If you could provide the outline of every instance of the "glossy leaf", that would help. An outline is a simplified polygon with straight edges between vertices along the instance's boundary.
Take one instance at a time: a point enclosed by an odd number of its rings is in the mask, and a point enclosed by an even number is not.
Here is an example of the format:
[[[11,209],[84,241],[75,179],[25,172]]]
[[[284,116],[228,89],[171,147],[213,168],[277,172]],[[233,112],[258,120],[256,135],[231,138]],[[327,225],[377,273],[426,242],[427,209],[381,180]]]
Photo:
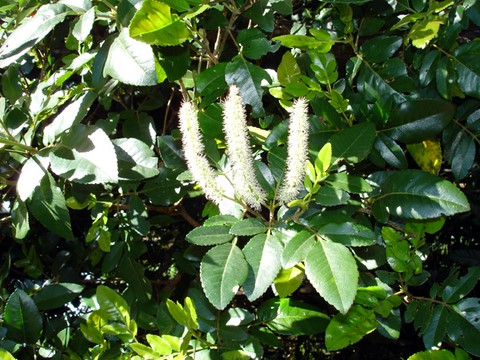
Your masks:
[[[328,241],[318,241],[314,247],[309,252],[305,261],[305,271],[307,277],[314,287],[326,301],[332,305],[343,314],[347,313],[353,302],[357,289],[357,284],[359,275],[356,263],[354,257],[344,245]]]
[[[332,187],[328,186],[322,186],[318,192],[314,197],[315,202],[320,205],[325,206],[334,206],[341,205],[347,203],[350,198],[348,193],[340,189],[336,189]]]
[[[480,65],[476,56],[480,50],[480,44],[477,42],[469,42],[458,47],[454,52],[455,58],[455,65],[458,77],[457,80],[460,89],[466,94],[480,99]]]
[[[450,339],[459,344],[468,352],[475,356],[480,356],[480,344],[478,341],[480,334],[480,328],[478,320],[480,313],[479,298],[475,298],[473,299],[466,299],[461,302],[455,310],[448,313],[448,325],[447,332]]]
[[[261,68],[247,61],[243,58],[239,56],[235,56],[227,65],[226,68],[225,79],[228,85],[236,85],[239,89],[239,93],[245,103],[252,106],[252,115],[256,118],[265,114],[262,102],[263,90],[261,86],[262,81],[265,80],[271,83],[271,78],[267,72]]]
[[[380,133],[375,140],[374,147],[380,154],[385,161],[390,165],[395,167],[399,169],[404,169],[408,167],[408,162],[404,152],[402,148],[392,139],[384,134]]]
[[[239,286],[245,282],[248,274],[248,265],[241,250],[235,245],[231,243],[218,245],[208,251],[202,259],[200,267],[200,275],[203,288],[208,299],[217,309],[222,310],[230,303],[237,291]]]
[[[108,75],[117,80],[125,84],[141,86],[151,86],[163,81],[167,77],[163,71],[163,75],[157,75],[157,67],[152,49],[149,45],[131,38],[128,33],[128,29],[124,28],[113,42],[110,47],[103,71],[104,76]]]
[[[263,222],[255,218],[247,218],[235,223],[231,228],[229,232],[233,235],[240,236],[249,236],[259,234],[265,232],[267,228],[263,223]]]
[[[60,176],[71,181],[89,184],[116,182],[118,181],[118,171],[117,158],[113,144],[105,132],[101,129],[94,126],[78,125],[63,137],[61,142],[50,155],[51,167],[53,172]]]
[[[216,98],[223,94],[227,86],[225,79],[225,75],[227,63],[221,62],[201,72],[195,80],[195,86],[199,94],[203,96],[205,101],[209,103],[213,102]]]
[[[148,145],[138,139],[132,138],[120,138],[112,141],[113,143],[118,163],[119,180],[140,180],[156,176],[159,172],[157,168],[158,159]]]
[[[154,205],[168,206],[179,200],[185,193],[186,189],[181,187],[181,183],[177,180],[177,176],[181,173],[165,167],[158,168],[159,173],[158,175],[148,180],[145,185],[143,190],[145,194]]]
[[[272,40],[281,42],[282,46],[293,48],[297,48],[303,50],[316,50],[322,52],[327,52],[332,48],[333,42],[329,34],[325,30],[311,29],[316,31],[310,33],[315,36],[297,35],[281,35],[273,38]]]
[[[303,230],[291,238],[287,243],[283,250],[282,255],[282,268],[290,268],[304,260],[308,254],[310,250],[315,244],[315,236],[311,231]]]
[[[376,135],[374,123],[365,122],[342,130],[331,137],[329,141],[332,147],[332,155],[334,159],[342,159],[352,163],[358,163],[367,157],[370,152]]]
[[[439,133],[449,124],[453,117],[455,112],[455,107],[452,103],[436,99],[423,99],[419,100],[410,100],[403,103],[395,109],[386,127],[383,131],[394,140],[406,143],[417,143],[422,140],[431,139]]]
[[[166,135],[157,137],[157,144],[159,149],[160,155],[164,163],[167,168],[175,169],[186,168],[185,162],[182,151],[179,146],[175,141],[173,137],[169,135]]]
[[[345,173],[335,173],[330,175],[325,181],[327,183],[331,186],[336,189],[343,190],[352,193],[360,193],[371,192],[372,188],[363,178]]]
[[[283,56],[279,66],[277,72],[278,79],[281,85],[285,86],[296,83],[300,80],[301,72],[300,68],[294,57],[291,52],[287,51]]]
[[[190,33],[185,24],[176,14],[172,14],[170,8],[166,3],[153,0],[145,0],[131,21],[129,27],[130,36],[134,39],[139,40],[148,44],[164,46],[169,46],[178,45],[184,42],[190,37]]]
[[[106,286],[101,285],[97,287],[96,294],[97,300],[100,307],[100,311],[103,316],[108,320],[116,321],[121,322],[128,324],[130,321],[129,307],[126,301],[115,291]]]
[[[418,352],[409,357],[408,360],[455,360],[456,358],[450,351],[446,350],[425,350],[427,351]]]
[[[305,272],[303,264],[298,264],[290,268],[285,269],[281,269],[274,281],[273,285],[276,292],[280,298],[288,297],[290,295],[300,287],[303,282]]]
[[[457,302],[472,291],[476,286],[480,278],[480,266],[478,266],[469,268],[468,273],[463,276],[459,279],[455,276],[454,281],[451,283],[446,285],[442,291],[441,296],[444,301],[448,303],[453,303]]]
[[[381,194],[374,199],[372,207],[375,216],[381,221],[385,221],[390,216],[398,217],[408,219],[425,219],[434,218],[444,215],[451,215],[467,211],[471,208],[470,207],[467,199],[463,193],[451,183],[433,175],[417,170],[404,170],[406,171],[392,172],[387,173],[387,179],[381,186]]]
[[[8,331],[9,338],[14,340],[19,343],[31,344],[35,344],[41,335],[43,327],[42,317],[37,307],[31,297],[26,294],[23,290],[17,289],[12,294],[7,301],[4,310],[4,323]]]
[[[39,186],[35,188],[33,194],[27,204],[28,209],[32,212],[33,216],[44,226],[50,231],[64,238],[72,241],[73,237],[70,216],[66,204],[63,192],[56,183],[53,177],[49,172],[41,180]]]
[[[226,243],[227,242],[233,239],[234,235],[230,231],[230,227],[222,225],[213,225],[209,226],[204,226],[198,227],[194,229],[187,234],[186,239],[191,243],[197,245],[208,246]]]
[[[347,313],[335,315],[327,326],[325,337],[325,343],[328,350],[339,350],[355,343],[361,340],[366,335],[376,329],[377,325],[374,312],[372,310],[366,309],[358,305],[353,305]]]
[[[360,51],[364,59],[370,62],[379,63],[386,61],[389,58],[394,55],[396,51],[400,48],[403,42],[402,38],[398,36],[393,36],[381,35],[368,40],[360,47]]]
[[[260,297],[274,281],[281,267],[281,257],[283,246],[281,242],[276,237],[269,234],[260,234],[255,236],[247,243],[243,249],[244,256],[249,265],[249,272],[244,284],[244,289],[248,299],[253,301]]]
[[[59,283],[57,284],[53,284],[43,287],[33,298],[39,310],[46,310],[58,308],[63,306],[67,304],[74,299],[80,295],[84,288],[84,286],[78,284],[70,283]]]
[[[329,317],[314,307],[296,300],[287,298],[279,299],[272,298],[260,305],[257,314],[259,320],[263,322],[273,331],[279,334],[290,335],[314,335],[323,332],[328,325]]]
[[[458,180],[462,179],[466,176],[473,165],[476,153],[476,149],[474,139],[457,125],[451,124],[443,131],[443,142],[445,149],[445,155],[446,159],[450,165],[454,176]]]
[[[348,222],[339,224],[331,223],[318,229],[318,234],[322,237],[337,243],[340,243],[347,246],[369,246],[375,244],[376,240],[376,236],[374,232],[365,226],[359,224]]]
[[[237,41],[242,47],[242,54],[247,58],[255,60],[259,59],[263,56],[270,52],[274,52],[278,50],[280,46],[280,43],[272,44],[266,37],[264,33],[259,30],[254,28],[255,29],[245,29],[240,31],[237,36]]]

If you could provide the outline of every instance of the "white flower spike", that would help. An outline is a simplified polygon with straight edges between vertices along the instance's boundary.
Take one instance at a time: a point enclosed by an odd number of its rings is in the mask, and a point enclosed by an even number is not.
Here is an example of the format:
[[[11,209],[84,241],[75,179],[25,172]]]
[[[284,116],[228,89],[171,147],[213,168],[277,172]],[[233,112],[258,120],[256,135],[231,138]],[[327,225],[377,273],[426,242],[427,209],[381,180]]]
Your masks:
[[[194,106],[190,101],[186,101],[182,105],[179,111],[179,116],[180,130],[182,134],[182,138],[183,150],[187,165],[192,175],[193,179],[197,182],[204,192],[206,197],[218,205],[222,199],[222,191],[218,183],[214,172],[205,156],[205,151],[202,134],[201,134],[196,110]]]
[[[303,98],[299,98],[294,103],[290,112],[290,117],[288,138],[287,142],[288,146],[286,164],[286,170],[284,175],[283,182],[276,197],[280,203],[287,203],[296,199],[298,195],[300,187],[305,177],[306,163],[308,159],[308,143],[309,131],[308,108],[307,101]]]
[[[265,202],[266,194],[256,179],[253,163],[253,156],[250,145],[246,120],[246,112],[244,104],[239,94],[239,90],[235,85],[230,86],[229,94],[224,103],[223,117],[224,121],[223,125],[226,141],[228,156],[231,163],[233,177],[233,186],[238,197],[251,207],[257,210],[261,210],[261,204]]]

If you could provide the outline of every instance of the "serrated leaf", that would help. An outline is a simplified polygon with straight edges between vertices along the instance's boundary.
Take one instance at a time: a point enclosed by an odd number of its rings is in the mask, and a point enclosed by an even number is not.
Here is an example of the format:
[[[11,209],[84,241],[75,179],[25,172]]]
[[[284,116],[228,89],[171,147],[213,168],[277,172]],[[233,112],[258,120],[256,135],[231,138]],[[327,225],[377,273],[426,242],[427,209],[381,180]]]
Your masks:
[[[244,219],[237,222],[231,227],[230,232],[232,235],[241,236],[249,236],[259,234],[265,232],[267,228],[261,220],[254,218],[247,218],[249,219]]]
[[[285,269],[281,269],[274,281],[273,285],[275,290],[280,298],[286,297],[290,295],[300,287],[303,281],[305,275],[304,264],[298,264],[290,268]]]
[[[352,163],[358,163],[367,157],[371,150],[376,135],[374,123],[365,122],[342,130],[330,138],[329,141],[332,147],[332,157],[335,159],[343,159]]]
[[[248,265],[241,250],[235,245],[231,243],[218,245],[208,251],[203,258],[200,265],[200,275],[204,292],[209,300],[217,309],[222,310],[230,303],[237,291],[239,286],[244,283],[248,275]]]
[[[118,180],[118,171],[117,158],[113,144],[105,132],[101,129],[94,126],[78,125],[64,136],[53,152],[50,153],[50,159],[52,171],[56,174],[68,180],[86,184],[109,183],[116,183]]]
[[[41,180],[39,186],[36,187],[31,197],[27,203],[28,208],[37,220],[50,231],[66,239],[71,240],[74,238],[72,231],[70,217],[63,192],[55,182],[53,177],[49,172]]]
[[[363,178],[345,173],[336,173],[331,175],[324,181],[335,189],[343,190],[352,193],[360,193],[371,192],[372,188]]]
[[[281,267],[281,256],[283,247],[281,242],[274,236],[270,234],[260,234],[255,236],[247,243],[243,249],[244,256],[249,265],[249,271],[248,276],[244,284],[244,289],[248,299],[253,301],[260,297],[274,281]]]
[[[84,288],[84,286],[78,284],[72,283],[59,283],[57,284],[53,284],[43,287],[33,298],[39,310],[48,310],[58,308],[63,306],[67,304],[74,299],[80,295]]]
[[[265,114],[262,102],[263,90],[261,86],[262,81],[265,80],[271,83],[271,78],[267,72],[261,68],[247,61],[240,56],[236,56],[227,64],[226,68],[225,79],[228,85],[236,85],[239,89],[239,93],[245,103],[252,106],[252,115],[255,117],[259,117]]]
[[[159,174],[157,167],[158,159],[148,145],[141,141],[135,138],[121,138],[112,140],[118,162],[118,166],[119,180],[126,180],[130,181],[135,180],[141,180],[153,177]]]
[[[108,75],[117,80],[126,84],[140,86],[152,86],[167,79],[165,73],[157,75],[157,68],[159,65],[155,63],[154,55],[151,46],[137,40],[131,38],[128,33],[128,28],[123,28],[118,36],[114,39],[109,49],[103,71],[104,76]]]
[[[203,226],[212,226],[217,225],[227,226],[231,227],[232,226],[240,220],[234,216],[230,215],[216,215],[207,219],[203,224]]]
[[[346,314],[353,303],[357,289],[359,275],[355,259],[348,249],[344,245],[328,241],[318,241],[310,250],[305,261],[305,271],[307,277],[314,287],[326,301],[332,305],[343,314]]]
[[[312,247],[315,245],[315,236],[311,231],[303,230],[291,238],[287,243],[283,250],[282,255],[282,264],[283,268],[290,268],[304,260]]]
[[[389,216],[393,216],[408,219],[425,219],[434,218],[444,215],[448,216],[463,212],[469,211],[470,207],[467,199],[463,193],[453,184],[436,176],[417,170],[406,170],[402,171],[394,171],[387,173],[388,176],[381,186],[381,194],[373,199],[372,209],[376,217],[381,221],[385,221]]]
[[[455,106],[453,103],[437,99],[417,99],[404,102],[395,108],[383,132],[395,140],[406,143],[417,143],[424,140],[433,138],[447,126],[453,118],[455,111]]]
[[[377,324],[373,310],[366,309],[358,305],[353,305],[346,314],[338,314],[334,316],[327,327],[325,337],[325,344],[328,350],[332,351],[342,349],[361,340],[366,335],[376,329]]]
[[[339,224],[331,223],[321,227],[317,231],[320,236],[335,242],[348,246],[370,246],[375,244],[376,240],[376,236],[374,232],[367,227],[359,224],[348,222]]]
[[[163,46],[172,46],[181,44],[188,39],[191,35],[184,22],[176,14],[172,14],[170,8],[166,3],[154,0],[145,0],[140,8],[136,13],[130,23],[129,28],[130,36],[134,39],[139,40],[148,44]]]
[[[187,234],[186,239],[191,243],[196,245],[207,246],[222,244],[228,242],[233,239],[234,235],[230,234],[230,227],[222,225],[214,225],[210,226],[204,226],[198,227],[194,229]]]
[[[17,26],[7,39],[5,40],[0,48],[0,68],[6,67],[14,62],[28,51],[39,42],[58,24],[64,20],[68,13],[68,9],[64,5],[58,4],[48,4],[40,7],[34,16],[25,19],[21,25]]]
[[[267,325],[269,329],[279,334],[286,335],[313,335],[324,332],[330,318],[313,306],[288,298],[279,299],[273,298],[261,304],[257,312],[258,320]]]
[[[23,290],[17,289],[13,293],[8,299],[5,306],[3,315],[4,319],[4,324],[8,331],[8,338],[17,342],[17,343],[34,344],[41,336],[43,325],[42,317],[32,298],[26,294]]]
[[[301,72],[300,68],[294,57],[288,50],[282,57],[282,59],[278,67],[277,72],[278,81],[279,81],[281,85],[285,86],[296,83],[300,80]]]

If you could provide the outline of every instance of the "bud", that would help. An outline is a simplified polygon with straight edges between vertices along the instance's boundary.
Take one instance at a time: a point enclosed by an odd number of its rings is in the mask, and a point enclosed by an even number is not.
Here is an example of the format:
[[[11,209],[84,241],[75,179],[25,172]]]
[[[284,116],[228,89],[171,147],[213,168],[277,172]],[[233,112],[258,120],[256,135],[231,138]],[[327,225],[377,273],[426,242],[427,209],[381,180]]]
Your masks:
[[[282,185],[276,197],[280,203],[287,203],[294,200],[298,195],[300,186],[303,182],[305,175],[306,163],[308,159],[308,148],[309,126],[307,103],[304,98],[300,98],[294,102],[290,114],[290,118],[288,138],[288,146],[286,164],[286,170],[284,176]]]
[[[197,112],[191,102],[187,101],[182,104],[179,112],[180,128],[182,135],[183,152],[189,169],[192,175],[193,179],[197,182],[204,192],[206,197],[218,205],[222,199],[222,192],[219,186],[214,172],[205,156],[205,150],[197,116]]]
[[[224,122],[223,126],[226,140],[228,155],[231,164],[233,176],[233,185],[237,196],[247,204],[253,208],[259,210],[266,197],[265,193],[256,179],[253,163],[253,157],[248,136],[248,130],[246,122],[246,114],[245,107],[236,86],[231,86],[229,94],[224,103],[224,107],[223,116]]]

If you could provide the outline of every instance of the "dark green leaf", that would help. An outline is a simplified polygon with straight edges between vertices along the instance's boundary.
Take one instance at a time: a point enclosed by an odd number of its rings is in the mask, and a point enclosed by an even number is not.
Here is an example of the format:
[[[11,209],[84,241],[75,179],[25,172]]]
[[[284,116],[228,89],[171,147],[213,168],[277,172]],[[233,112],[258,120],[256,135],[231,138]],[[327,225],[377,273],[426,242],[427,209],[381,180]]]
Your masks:
[[[274,281],[281,267],[281,257],[283,245],[276,237],[269,234],[260,234],[255,236],[247,243],[243,249],[244,256],[249,265],[249,273],[244,285],[245,292],[249,300],[253,301],[260,297]]]
[[[48,285],[42,288],[33,298],[39,310],[48,310],[62,307],[70,302],[80,295],[84,288],[84,286],[78,284],[70,283],[60,283]]]
[[[246,57],[255,60],[260,59],[264,55],[270,52],[274,52],[278,50],[280,46],[279,42],[278,44],[273,44],[267,39],[265,34],[259,30],[254,28],[255,29],[245,29],[240,31],[237,36],[237,41],[242,47],[242,54]]]
[[[141,264],[136,261],[133,254],[129,252],[124,251],[118,266],[119,273],[122,278],[128,283],[128,287],[124,293],[130,292],[132,294],[129,296],[134,296],[140,302],[147,302],[151,297],[152,291],[152,287],[150,281],[144,276],[145,268]]]
[[[336,173],[331,175],[324,181],[335,189],[343,190],[352,193],[360,193],[371,192],[372,190],[371,186],[366,182],[363,178],[345,173]]]
[[[442,342],[446,334],[447,324],[447,318],[448,312],[445,306],[441,305],[434,306],[430,320],[423,332],[423,338],[424,344],[426,348],[431,348],[437,345]]]
[[[393,55],[401,46],[403,42],[402,37],[396,36],[391,36],[381,35],[368,40],[360,46],[360,52],[365,60],[371,62],[376,63],[380,63],[385,61]]]
[[[434,218],[444,215],[451,215],[467,211],[470,209],[468,201],[464,194],[453,184],[436,176],[417,170],[407,170],[403,171],[394,171],[386,174],[389,175],[381,186],[381,194],[374,199],[372,209],[376,217],[381,221],[386,221],[390,215],[393,216],[408,219],[423,219]]]
[[[13,340],[19,343],[31,344],[35,344],[40,337],[42,332],[43,324],[42,318],[33,299],[26,294],[23,290],[17,289],[13,293],[8,299],[5,306],[3,316],[5,325],[8,330],[8,337]]]
[[[320,205],[325,206],[335,206],[345,204],[350,198],[349,194],[345,191],[328,186],[322,186],[318,192],[314,197],[315,202]]]
[[[12,220],[12,224],[14,231],[14,235],[16,239],[23,239],[28,233],[30,229],[29,222],[29,216],[26,205],[24,202],[17,198],[13,204],[11,212]],[[1,285],[1,280],[0,283]]]
[[[273,331],[279,334],[288,335],[314,335],[325,331],[329,320],[328,316],[321,312],[316,308],[312,306],[293,299],[286,298],[282,299],[278,299],[272,298],[263,303],[259,308],[257,314],[259,320],[264,323]]]
[[[143,142],[134,138],[121,138],[112,140],[118,162],[118,166],[119,180],[140,180],[156,176],[159,172],[157,169],[158,160],[153,151]]]
[[[225,79],[228,85],[236,85],[239,89],[240,95],[245,103],[252,106],[252,116],[257,117],[264,115],[265,113],[262,102],[263,90],[260,83],[264,80],[271,82],[271,78],[267,72],[261,68],[247,61],[240,56],[235,56],[232,61],[227,64],[226,68]]]
[[[447,332],[450,339],[463,347],[467,351],[475,356],[480,356],[480,343],[478,340],[480,337],[480,325],[478,320],[480,317],[480,313],[479,298],[463,300],[462,305],[459,304],[459,308],[454,311],[449,311],[448,316],[448,325]],[[474,304],[467,313],[462,306],[464,302],[469,305]],[[476,319],[476,322],[468,321],[471,319]]]
[[[332,146],[332,156],[336,159],[343,159],[349,162],[356,163],[361,161],[367,157],[371,150],[376,135],[374,123],[365,122],[342,130],[331,137],[329,141]]]
[[[448,303],[455,303],[471,292],[476,286],[480,278],[480,266],[479,266],[469,268],[468,273],[463,276],[452,284],[448,284],[443,290],[441,294],[443,300]]]
[[[444,129],[451,121],[455,113],[455,105],[450,102],[436,99],[420,99],[418,100],[411,100],[404,102],[397,107],[393,112],[390,120],[383,131],[394,140],[406,143],[417,143],[423,140],[430,139],[434,137]]]
[[[161,67],[166,74],[167,75],[167,79],[171,82],[181,79],[186,73],[188,69],[191,62],[190,55],[188,48],[180,46],[164,48],[159,55],[158,61]]]
[[[195,85],[198,93],[204,97],[205,103],[209,104],[216,100],[220,96],[222,95],[227,87],[227,84],[225,80],[225,75],[227,63],[221,62],[201,72],[195,80]]]
[[[328,241],[319,241],[310,250],[305,261],[305,271],[307,277],[314,287],[326,301],[332,305],[343,314],[346,314],[352,304],[356,294],[359,275],[355,259],[348,249],[344,245]]]
[[[384,134],[379,133],[377,138],[375,140],[374,147],[380,154],[385,161],[390,165],[399,169],[404,169],[408,167],[407,159],[403,150],[394,140]]]
[[[164,135],[157,138],[157,144],[159,149],[160,155],[165,165],[165,167],[173,169],[185,169],[186,167],[182,151],[177,143],[172,136],[168,135]]]
[[[185,194],[186,190],[177,179],[179,172],[165,167],[158,168],[159,175],[147,181],[143,189],[145,194],[153,204],[163,206],[169,206],[177,201]]]
[[[457,48],[454,53],[455,57],[455,65],[458,77],[457,81],[460,88],[465,94],[478,98],[480,98],[480,64],[477,56],[480,51],[480,43],[473,41],[462,45]]]
[[[132,195],[129,200],[128,206],[129,206],[128,210],[128,214],[130,222],[130,228],[139,234],[139,235],[143,236],[147,236],[150,225],[150,223],[148,220],[148,213],[146,207],[144,203],[140,197],[136,195]]]
[[[200,275],[203,288],[208,299],[217,309],[222,310],[230,303],[237,291],[239,286],[246,280],[248,273],[248,265],[241,250],[235,245],[231,243],[226,243],[215,247],[209,250],[202,259],[200,267]]]
[[[456,124],[451,124],[444,130],[443,135],[444,153],[447,160],[451,167],[453,174],[457,180],[463,179],[468,173],[474,163],[476,152],[476,147],[473,139],[471,135],[464,131],[461,127]]]
[[[322,237],[347,246],[367,246],[374,245],[376,241],[376,236],[374,232],[365,226],[355,223],[347,222],[339,224],[332,223],[328,224],[318,229],[318,234]]]

